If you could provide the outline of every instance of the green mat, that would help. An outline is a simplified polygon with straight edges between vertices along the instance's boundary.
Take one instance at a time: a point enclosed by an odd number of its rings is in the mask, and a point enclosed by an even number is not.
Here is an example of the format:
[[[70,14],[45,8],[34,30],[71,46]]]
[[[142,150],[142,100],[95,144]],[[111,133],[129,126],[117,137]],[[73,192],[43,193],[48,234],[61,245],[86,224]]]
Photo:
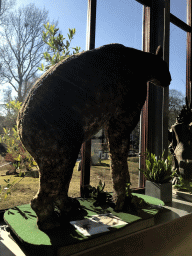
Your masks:
[[[32,245],[44,245],[60,247],[77,243],[100,236],[107,233],[107,232],[102,233],[89,236],[85,236],[80,232],[72,225],[70,223],[63,228],[59,228],[51,230],[44,232],[38,229],[36,222],[36,214],[31,208],[29,204],[26,204],[12,208],[6,211],[4,215],[4,220],[9,226],[13,233],[18,237],[20,241]],[[89,218],[94,215],[102,214],[111,213],[121,219],[125,222],[130,224],[143,219],[147,219],[153,217],[160,211],[154,207],[155,208],[142,209],[140,216],[136,216],[128,213],[116,212],[110,207],[106,209],[102,209],[100,206],[96,207],[93,204],[93,200],[87,199],[77,198],[81,205],[83,209],[75,217],[71,219],[72,221],[85,219]],[[140,194],[132,193],[132,194],[144,199],[147,203],[155,205],[164,205],[164,202],[156,198]],[[128,225],[120,225],[122,226],[109,227],[109,232],[117,232],[118,228],[123,228]]]

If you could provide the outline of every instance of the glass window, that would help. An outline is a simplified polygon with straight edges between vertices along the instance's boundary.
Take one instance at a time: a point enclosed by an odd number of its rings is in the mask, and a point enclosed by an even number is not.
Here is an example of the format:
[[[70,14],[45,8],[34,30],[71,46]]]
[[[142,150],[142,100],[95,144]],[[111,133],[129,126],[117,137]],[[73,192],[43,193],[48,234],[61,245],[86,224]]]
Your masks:
[[[118,43],[141,50],[142,50],[142,30],[143,6],[135,0],[107,1],[101,1],[97,0],[97,7],[96,31],[95,46],[96,48],[106,44],[114,43]],[[86,50],[87,7],[89,1],[81,0],[75,0],[65,1],[61,0],[55,1],[19,0],[11,11],[15,11],[20,7],[22,8],[31,3],[41,10],[45,7],[45,11],[49,11],[48,16],[48,20],[51,25],[54,22],[58,21],[57,27],[62,35],[67,39],[68,28],[75,28],[76,32],[70,46],[70,53],[72,53],[72,47],[81,47],[80,51]],[[13,170],[15,167],[9,164],[9,158],[6,162],[3,157],[0,157],[0,183],[1,187],[0,202],[0,210],[12,207],[16,205],[29,203],[37,192],[39,187],[39,178],[30,177],[20,178],[13,175],[7,175],[8,171]],[[171,24],[170,43],[170,70],[172,77],[172,82],[170,88],[180,91],[185,95],[186,63],[186,33]],[[105,190],[112,191],[112,178],[110,168],[109,151],[102,129],[92,138],[91,152],[92,156],[91,175],[91,180],[90,184],[97,187],[100,179],[106,183]],[[138,171],[139,163],[138,159],[139,123],[131,135],[130,150],[128,160],[129,171],[131,177],[132,187],[138,187]],[[80,155],[75,166],[69,190],[69,196],[79,196],[80,190],[80,172],[77,170],[80,158]],[[186,4],[181,5],[179,1],[175,1],[171,0],[171,12],[179,18],[186,22]],[[11,85],[7,83],[3,87],[12,89],[12,98],[17,97],[17,93]],[[8,195],[7,200],[4,200],[4,195],[11,185],[14,185],[12,191],[11,195]],[[36,165],[33,168],[34,175],[38,174]],[[4,119],[1,108],[0,121]],[[43,73],[38,71],[36,75],[40,77]],[[18,87],[18,83],[15,81],[13,86]],[[1,135],[4,127],[0,127]],[[3,104],[3,98],[1,97],[1,104]],[[97,165],[93,164],[93,161],[97,162]],[[22,169],[23,172],[27,170]],[[0,26],[0,32],[2,31]]]
[[[174,0],[170,0],[170,12],[181,20],[186,23],[186,12],[187,8],[186,10],[187,5],[186,3],[187,1]]]
[[[170,108],[169,127],[175,123],[176,119],[176,118],[182,107],[185,103],[186,87],[186,39],[187,33],[181,29],[171,23],[170,26],[170,49],[169,66],[172,79],[169,89]]]

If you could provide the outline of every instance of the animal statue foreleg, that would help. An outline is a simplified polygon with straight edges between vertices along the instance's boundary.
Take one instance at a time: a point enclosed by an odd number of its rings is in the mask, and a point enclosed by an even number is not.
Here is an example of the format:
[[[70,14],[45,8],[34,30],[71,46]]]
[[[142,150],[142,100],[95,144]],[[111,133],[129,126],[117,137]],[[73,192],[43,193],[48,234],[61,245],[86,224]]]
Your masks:
[[[113,184],[113,201],[114,201],[116,205],[115,210],[119,211],[124,209],[125,206],[124,206],[126,194],[126,188],[127,186],[130,182],[130,177],[128,168],[128,164],[127,162],[129,149],[130,139],[130,127],[125,127],[127,126],[123,124],[123,119],[122,121],[113,119],[111,119],[109,123],[105,128],[106,134],[108,139],[110,151],[111,165]]]

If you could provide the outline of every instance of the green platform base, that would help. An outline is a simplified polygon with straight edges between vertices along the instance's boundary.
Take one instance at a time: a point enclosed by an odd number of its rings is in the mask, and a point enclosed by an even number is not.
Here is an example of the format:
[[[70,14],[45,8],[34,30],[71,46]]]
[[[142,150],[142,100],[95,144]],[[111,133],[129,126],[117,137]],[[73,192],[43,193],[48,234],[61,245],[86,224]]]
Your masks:
[[[10,209],[5,212],[4,216],[4,220],[8,225],[12,231],[22,243],[29,245],[41,245],[59,247],[67,246],[73,244],[79,243],[83,241],[87,241],[89,240],[110,232],[116,232],[121,229],[140,221],[152,218],[159,212],[159,209],[153,208],[143,209],[139,215],[140,216],[136,216],[128,213],[119,212],[115,212],[110,206],[106,209],[102,209],[101,207],[97,207],[93,206],[93,201],[87,199],[77,198],[83,209],[83,213],[77,215],[73,220],[79,220],[89,218],[93,215],[108,213],[109,212],[118,217],[127,223],[127,225],[111,227],[109,232],[107,232],[89,236],[90,237],[85,236],[76,229],[73,225],[69,224],[63,228],[59,228],[52,230],[44,232],[38,229],[36,222],[36,214],[31,208],[29,204],[18,206]],[[134,193],[132,194],[144,199],[147,203],[155,205],[164,205],[164,202],[158,199],[148,196]]]

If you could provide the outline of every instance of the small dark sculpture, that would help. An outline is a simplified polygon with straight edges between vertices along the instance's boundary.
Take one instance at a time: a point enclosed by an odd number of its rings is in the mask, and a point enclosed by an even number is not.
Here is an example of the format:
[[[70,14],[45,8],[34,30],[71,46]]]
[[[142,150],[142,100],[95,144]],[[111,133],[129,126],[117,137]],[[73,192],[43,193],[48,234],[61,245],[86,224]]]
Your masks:
[[[140,112],[145,101],[147,92],[147,81],[150,81],[157,85],[164,87],[169,86],[171,78],[167,65],[162,59],[162,49],[159,47],[156,55],[144,52],[118,44],[110,44],[99,48],[72,56],[65,60],[60,62],[52,67],[35,83],[23,105],[18,116],[17,125],[20,137],[25,147],[34,158],[39,167],[40,177],[40,190],[31,202],[31,206],[38,216],[38,225],[41,230],[50,229],[60,224],[53,219],[54,206],[58,207],[62,213],[70,212],[72,205],[71,199],[68,196],[68,190],[73,171],[82,143],[90,138],[95,134],[104,126],[109,142],[111,158],[112,174],[114,189],[113,199],[116,204],[116,210],[122,210],[125,204],[126,190],[126,183],[130,182],[127,160],[129,148],[130,134],[137,124],[140,117]]]
[[[192,165],[191,161],[189,162],[188,160],[192,160],[192,104],[188,105],[187,97],[186,100],[186,105],[182,108],[181,112],[177,118],[176,117],[176,122],[175,124],[171,126],[171,128],[168,132],[168,138],[171,143],[169,146],[170,151],[173,155],[173,170],[176,170],[176,173],[181,174],[185,179],[190,180],[192,179]]]
[[[7,151],[7,147],[4,143],[0,143],[0,155],[4,157],[6,155]]]

